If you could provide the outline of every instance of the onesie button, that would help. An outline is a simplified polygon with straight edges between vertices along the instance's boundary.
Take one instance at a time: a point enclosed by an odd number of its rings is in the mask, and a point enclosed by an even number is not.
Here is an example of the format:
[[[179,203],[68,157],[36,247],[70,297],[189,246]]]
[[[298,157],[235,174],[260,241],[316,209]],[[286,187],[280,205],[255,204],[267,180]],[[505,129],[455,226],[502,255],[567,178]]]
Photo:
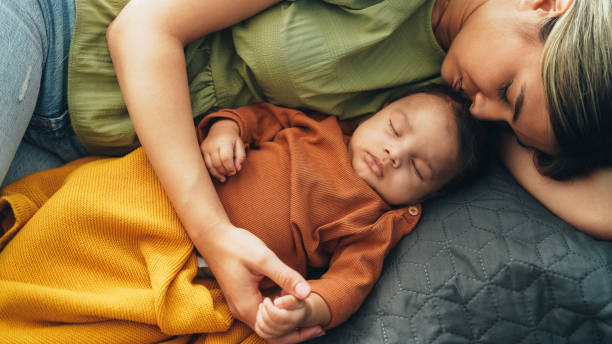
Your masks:
[[[419,209],[415,206],[410,206],[408,209],[408,213],[413,216],[417,216],[419,213]]]

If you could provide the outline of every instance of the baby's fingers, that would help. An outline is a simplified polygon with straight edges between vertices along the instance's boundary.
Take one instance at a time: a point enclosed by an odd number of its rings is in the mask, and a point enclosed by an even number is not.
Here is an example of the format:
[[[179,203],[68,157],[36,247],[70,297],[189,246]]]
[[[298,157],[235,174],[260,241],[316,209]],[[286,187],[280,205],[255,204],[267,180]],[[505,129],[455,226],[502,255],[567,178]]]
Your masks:
[[[204,161],[207,168],[209,172],[213,177],[221,182],[225,182],[226,178],[223,174],[218,171],[216,167],[210,154],[205,152],[204,157]]]
[[[302,301],[298,299],[292,295],[288,294],[277,298],[274,301],[274,305],[279,308],[287,310],[294,310],[299,308],[304,307],[304,301]]]
[[[239,138],[235,141],[234,148],[234,162],[236,170],[236,171],[240,171],[242,167],[242,163],[243,163],[246,157],[246,151],[244,145],[240,139]]]
[[[270,338],[278,337],[284,334],[285,330],[283,328],[279,328],[277,323],[271,319],[269,312],[268,314],[269,308],[265,307],[264,303],[261,303],[256,317],[255,330],[260,337],[269,339]]]
[[[229,176],[231,175],[227,169],[226,168],[223,161],[224,159],[222,151],[222,146],[220,146],[215,150],[210,153],[212,163],[217,172],[218,173],[225,176]]]
[[[235,175],[236,171],[236,168],[234,164],[234,145],[224,144],[219,147],[219,161],[220,167],[218,167],[219,170],[223,169],[226,175],[230,176],[231,175]]]

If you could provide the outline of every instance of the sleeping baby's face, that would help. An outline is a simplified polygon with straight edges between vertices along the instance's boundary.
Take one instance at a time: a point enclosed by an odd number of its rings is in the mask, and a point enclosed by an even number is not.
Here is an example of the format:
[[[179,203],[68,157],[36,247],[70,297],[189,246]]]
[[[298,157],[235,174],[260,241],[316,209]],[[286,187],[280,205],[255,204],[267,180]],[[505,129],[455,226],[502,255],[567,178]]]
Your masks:
[[[395,205],[404,205],[417,202],[436,191],[453,178],[460,169],[457,126],[454,111],[449,100],[437,95],[426,93],[416,93],[400,99],[388,105],[357,127],[349,143],[349,153],[353,168],[387,203]]]

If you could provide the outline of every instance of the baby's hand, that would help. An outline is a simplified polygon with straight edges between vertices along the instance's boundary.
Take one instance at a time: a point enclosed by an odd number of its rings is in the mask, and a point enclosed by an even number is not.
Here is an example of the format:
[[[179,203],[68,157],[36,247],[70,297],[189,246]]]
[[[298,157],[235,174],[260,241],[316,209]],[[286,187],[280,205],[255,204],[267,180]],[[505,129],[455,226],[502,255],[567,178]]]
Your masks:
[[[235,175],[239,171],[246,156],[244,145],[239,135],[239,128],[237,123],[232,120],[226,119],[222,119],[215,122],[210,128],[207,136],[200,145],[200,147],[207,169],[212,176],[221,182],[225,181],[227,176]]]
[[[292,295],[285,295],[275,299],[273,303],[269,298],[265,298],[259,306],[258,312],[256,317],[255,328],[256,333],[261,337],[265,339],[270,339],[280,337],[288,333],[292,332],[301,325],[308,315],[308,310],[305,302],[296,298]]]

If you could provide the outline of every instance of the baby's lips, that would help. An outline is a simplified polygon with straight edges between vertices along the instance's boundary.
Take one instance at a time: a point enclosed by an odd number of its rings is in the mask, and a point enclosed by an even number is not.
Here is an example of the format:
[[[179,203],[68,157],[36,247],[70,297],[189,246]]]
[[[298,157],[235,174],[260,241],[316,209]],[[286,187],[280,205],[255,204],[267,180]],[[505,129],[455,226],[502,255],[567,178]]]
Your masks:
[[[380,159],[376,158],[373,154],[367,153],[365,157],[365,161],[368,166],[375,175],[380,179],[383,175],[383,170],[382,165],[379,160]]]

